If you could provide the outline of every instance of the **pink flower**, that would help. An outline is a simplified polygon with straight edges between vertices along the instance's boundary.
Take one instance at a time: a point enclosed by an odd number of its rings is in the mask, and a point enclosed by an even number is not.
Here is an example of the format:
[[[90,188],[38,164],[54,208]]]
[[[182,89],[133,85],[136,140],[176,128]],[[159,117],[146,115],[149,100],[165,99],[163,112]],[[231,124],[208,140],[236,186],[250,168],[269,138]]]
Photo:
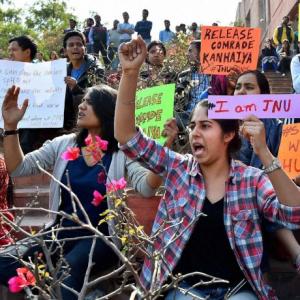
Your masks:
[[[88,146],[92,144],[93,144],[94,140],[93,142],[93,138],[91,134],[89,134],[85,139],[85,144]]]
[[[101,149],[98,148],[96,144],[91,144],[87,146],[86,147],[86,153],[91,156],[92,156],[95,161],[97,162],[101,160],[103,155],[103,153]]]
[[[111,180],[111,183],[108,183],[106,186],[107,192],[111,192],[119,190],[123,190],[126,187],[127,183],[123,176],[121,179],[117,180]]]
[[[103,195],[96,190],[93,193],[94,198],[92,202],[91,203],[95,206],[97,206],[101,204],[101,202],[106,198]]]
[[[106,151],[108,146],[108,141],[100,139],[102,138],[98,136],[92,136],[90,133],[87,138],[85,139],[85,143],[88,147],[89,146],[93,144],[94,144],[101,149],[101,150]]]
[[[63,152],[61,156],[62,159],[70,161],[76,160],[78,158],[80,154],[80,149],[77,147],[72,147],[74,148],[69,147],[68,146],[67,151]]]
[[[9,279],[8,283],[9,285],[9,289],[12,293],[16,293],[20,292],[23,288],[30,285],[34,285],[36,284],[36,280],[33,274],[28,270],[29,269],[25,267],[23,268],[19,268],[16,270],[18,275],[19,276],[15,276]]]
[[[23,279],[17,276],[13,276],[15,277],[10,278],[8,282],[10,292],[15,293],[17,293],[21,291],[22,289],[23,291],[24,285],[25,287]]]

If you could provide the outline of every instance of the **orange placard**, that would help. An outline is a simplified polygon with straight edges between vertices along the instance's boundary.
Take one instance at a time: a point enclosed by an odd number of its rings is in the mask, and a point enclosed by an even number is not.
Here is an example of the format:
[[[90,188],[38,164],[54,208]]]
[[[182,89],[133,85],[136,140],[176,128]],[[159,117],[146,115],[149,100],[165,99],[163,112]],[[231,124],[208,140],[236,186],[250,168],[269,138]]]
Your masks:
[[[300,123],[296,124],[284,125],[283,128],[280,147],[278,157],[281,162],[283,168],[290,178],[293,178],[300,175]]]
[[[202,72],[205,74],[219,74],[225,75],[229,74],[232,68],[241,70],[241,71],[257,69],[257,65],[259,53],[260,36],[261,32],[260,28],[232,27],[210,26],[201,26],[201,46],[200,59]]]

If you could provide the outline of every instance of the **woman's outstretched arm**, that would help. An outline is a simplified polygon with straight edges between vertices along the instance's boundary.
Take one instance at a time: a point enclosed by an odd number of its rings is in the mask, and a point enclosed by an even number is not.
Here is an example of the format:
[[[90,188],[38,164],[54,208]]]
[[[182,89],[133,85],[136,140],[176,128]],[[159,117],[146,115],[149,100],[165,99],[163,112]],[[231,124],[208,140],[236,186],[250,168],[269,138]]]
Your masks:
[[[4,130],[9,131],[16,130],[20,121],[24,115],[28,106],[28,100],[26,99],[23,103],[21,108],[18,107],[18,99],[20,88],[13,86],[9,88],[5,96],[2,106],[2,114],[4,122]],[[18,135],[9,135],[5,137],[3,142],[5,162],[9,173],[13,172],[17,167],[23,160],[24,156],[22,150],[20,146],[19,139]]]

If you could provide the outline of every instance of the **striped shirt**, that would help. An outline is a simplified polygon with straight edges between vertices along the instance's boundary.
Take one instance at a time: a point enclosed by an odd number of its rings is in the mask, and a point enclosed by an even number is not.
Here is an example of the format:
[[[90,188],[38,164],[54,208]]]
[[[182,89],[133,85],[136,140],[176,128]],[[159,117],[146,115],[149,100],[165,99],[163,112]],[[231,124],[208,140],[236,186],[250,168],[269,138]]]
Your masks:
[[[204,200],[206,195],[204,181],[198,162],[190,154],[184,155],[179,154],[161,146],[139,131],[126,145],[120,147],[129,157],[138,160],[149,169],[165,178],[165,194],[159,206],[152,230],[153,233],[160,230],[150,251],[157,253],[162,253],[156,264],[146,256],[141,276],[142,281],[145,287],[152,290],[160,287],[177,264],[185,246],[190,237],[197,219],[202,210]],[[224,223],[230,246],[233,251],[239,266],[260,300],[272,300],[277,298],[271,287],[264,282],[260,267],[263,251],[263,244],[261,228],[262,215],[268,220],[292,229],[300,228],[300,207],[289,207],[279,203],[271,183],[267,176],[260,170],[252,167],[248,167],[238,161],[232,160],[229,179],[225,184],[224,213]],[[157,268],[154,273],[154,263]]]

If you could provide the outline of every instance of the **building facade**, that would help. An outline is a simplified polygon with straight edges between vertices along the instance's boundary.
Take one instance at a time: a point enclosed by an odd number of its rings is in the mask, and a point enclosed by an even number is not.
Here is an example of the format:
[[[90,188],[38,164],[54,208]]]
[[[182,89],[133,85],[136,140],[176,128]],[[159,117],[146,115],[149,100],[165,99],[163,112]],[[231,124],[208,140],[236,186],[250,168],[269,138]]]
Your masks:
[[[235,24],[238,26],[255,27],[259,27],[262,29],[261,42],[261,46],[266,38],[271,38],[276,27],[279,26],[284,16],[289,16],[291,25],[296,32],[298,29],[298,0],[243,0],[239,2],[236,13],[236,20]]]

